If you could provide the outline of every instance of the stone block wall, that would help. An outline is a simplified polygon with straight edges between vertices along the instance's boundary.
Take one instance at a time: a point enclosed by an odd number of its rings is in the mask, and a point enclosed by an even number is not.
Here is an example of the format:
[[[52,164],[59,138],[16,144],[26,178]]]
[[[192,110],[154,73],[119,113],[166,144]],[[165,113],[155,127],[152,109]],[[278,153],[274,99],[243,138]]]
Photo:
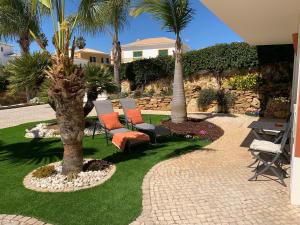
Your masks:
[[[170,111],[171,109],[171,96],[166,96],[160,97],[156,96],[158,97],[147,97],[137,98],[136,101],[137,106],[143,109],[144,110],[153,110],[166,111]],[[112,101],[114,108],[116,108],[120,109],[121,107],[119,100],[115,99],[117,100],[112,100]]]
[[[290,106],[289,101],[282,101],[274,100],[274,97],[283,96],[289,99],[290,95],[291,85],[289,76],[292,70],[289,65],[278,64],[263,67],[258,73],[262,74],[266,81],[264,85],[257,90],[247,91],[233,90],[229,87],[223,86],[226,92],[234,95],[236,99],[234,104],[227,110],[230,112],[243,114],[247,112],[263,112],[266,117],[286,118],[289,113]],[[187,109],[188,112],[219,112],[220,108],[216,101],[206,108],[201,108],[198,103],[199,92],[200,90],[210,88],[217,89],[217,83],[215,78],[210,74],[202,74],[197,76],[193,76],[184,81]],[[143,88],[143,93],[151,93],[152,97],[145,97],[136,99],[138,106],[146,110],[171,110],[171,96],[163,96],[172,93],[172,80],[168,79],[160,79],[160,80],[146,84]],[[122,92],[130,93],[132,90],[130,89],[131,85],[129,81],[124,81],[122,84]],[[119,108],[120,106],[116,99],[114,102],[115,107]],[[223,84],[226,84],[226,80],[231,76],[230,75],[223,79]]]

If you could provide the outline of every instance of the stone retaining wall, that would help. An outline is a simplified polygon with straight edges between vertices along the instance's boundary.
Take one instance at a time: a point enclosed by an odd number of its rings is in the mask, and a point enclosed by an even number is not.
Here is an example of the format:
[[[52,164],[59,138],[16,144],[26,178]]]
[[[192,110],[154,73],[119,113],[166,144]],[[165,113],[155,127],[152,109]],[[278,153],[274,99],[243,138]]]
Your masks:
[[[290,99],[291,84],[292,68],[291,64],[279,64],[263,66],[258,72],[266,82],[257,90],[247,91],[233,90],[229,87],[226,87],[226,80],[235,75],[227,75],[223,80],[225,91],[234,95],[236,99],[234,105],[227,110],[232,113],[263,112],[264,115],[270,117],[285,118],[288,116],[290,106],[289,101],[279,101],[273,98],[284,97]],[[201,108],[198,104],[199,90],[211,88],[217,89],[217,83],[215,78],[210,74],[198,74],[200,75],[190,77],[184,81],[187,109],[188,112],[219,112],[220,108],[216,102],[213,102],[208,108]],[[172,92],[172,80],[168,79],[162,79],[146,84],[143,88],[143,93],[148,93],[148,95],[152,95],[152,97],[137,98],[137,103],[142,109],[151,110],[170,110],[171,97],[165,95],[170,95]],[[122,92],[128,93],[132,93],[130,81],[122,81]],[[114,101],[115,107],[120,107],[118,101]],[[248,74],[241,71],[237,71],[236,74]]]

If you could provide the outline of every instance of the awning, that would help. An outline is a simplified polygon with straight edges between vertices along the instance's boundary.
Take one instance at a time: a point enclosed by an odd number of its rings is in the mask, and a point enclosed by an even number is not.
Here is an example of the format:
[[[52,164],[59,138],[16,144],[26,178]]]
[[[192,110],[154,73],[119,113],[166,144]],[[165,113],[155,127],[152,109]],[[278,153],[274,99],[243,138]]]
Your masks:
[[[300,8],[300,0],[202,0],[202,3],[208,7],[212,12],[224,22],[247,42],[254,45],[292,44],[292,34],[296,32],[297,34]]]

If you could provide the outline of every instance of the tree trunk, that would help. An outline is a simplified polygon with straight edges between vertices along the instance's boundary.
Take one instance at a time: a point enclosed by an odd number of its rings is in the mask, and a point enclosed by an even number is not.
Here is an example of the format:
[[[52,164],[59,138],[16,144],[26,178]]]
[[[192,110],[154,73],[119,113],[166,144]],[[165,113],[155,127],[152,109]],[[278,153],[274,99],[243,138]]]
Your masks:
[[[186,101],[184,88],[183,77],[182,55],[182,45],[180,37],[177,36],[176,41],[174,55],[175,53],[175,69],[174,74],[173,93],[173,97],[171,105],[171,116],[172,122],[177,123],[181,123],[185,121],[187,117],[186,105]]]
[[[116,33],[113,38],[113,47],[112,51],[114,66],[114,80],[118,88],[118,92],[122,91],[121,90],[120,76],[121,60],[121,48],[120,43],[118,39],[118,34]]]
[[[29,35],[24,35],[22,38],[21,36],[18,42],[20,46],[21,50],[21,53],[24,54],[28,54],[30,49],[30,42]]]
[[[63,168],[62,173],[66,175],[73,172],[77,173],[82,170],[83,160],[83,156],[82,141],[84,129],[83,102],[78,99],[74,98],[74,100],[61,98],[56,102],[60,105],[57,105],[56,112],[57,121],[60,129],[61,138],[63,143],[64,148],[63,163]]]
[[[98,96],[97,87],[92,87],[87,90],[87,101],[84,106],[84,117],[85,117],[93,110],[94,106],[93,101],[95,101],[96,100]]]
[[[84,77],[82,69],[74,65],[69,57],[61,53],[62,54],[53,58],[52,69],[48,72],[51,76],[50,96],[55,101],[57,123],[58,123],[60,130],[61,138],[64,147],[63,164],[62,173],[66,175],[70,173],[77,173],[82,170],[83,162],[83,156],[82,141],[84,134],[84,120],[83,99],[85,90],[84,85]]]
[[[29,34],[25,34],[27,35],[22,36],[18,41],[21,51],[21,54],[29,54],[30,48],[30,43]],[[29,89],[29,87],[27,87],[25,88],[26,96],[27,103],[29,103],[31,98],[31,93]]]

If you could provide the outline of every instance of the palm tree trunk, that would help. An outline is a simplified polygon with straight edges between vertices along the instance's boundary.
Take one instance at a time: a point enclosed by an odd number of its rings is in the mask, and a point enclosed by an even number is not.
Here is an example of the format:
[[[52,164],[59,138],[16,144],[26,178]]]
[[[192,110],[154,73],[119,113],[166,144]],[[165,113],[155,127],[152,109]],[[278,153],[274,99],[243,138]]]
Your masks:
[[[182,45],[180,37],[177,35],[174,55],[175,53],[175,69],[174,74],[173,93],[173,97],[171,105],[171,116],[172,122],[177,123],[181,123],[185,121],[187,117],[186,105],[186,101],[184,88],[183,77],[182,55]]]
[[[118,88],[119,93],[121,90],[120,76],[121,60],[121,48],[120,43],[118,39],[118,34],[116,33],[113,38],[113,47],[112,52],[113,56],[114,68],[114,80]]]
[[[64,148],[63,163],[63,168],[62,173],[66,175],[73,172],[77,173],[82,170],[83,162],[83,154],[82,141],[84,129],[83,103],[83,101],[73,99],[75,100],[61,98],[56,102],[60,104],[59,105],[56,110],[56,115],[58,124],[60,128],[60,133]]]
[[[64,147],[63,164],[62,173],[66,175],[70,173],[77,173],[82,170],[83,160],[83,154],[82,141],[84,134],[84,120],[83,99],[85,90],[84,87],[84,77],[82,69],[73,65],[68,57],[61,54],[60,56],[56,56],[53,62],[52,70],[48,73],[52,76],[51,81],[50,94],[55,103],[56,109],[56,117],[60,130],[61,138]]]
[[[21,51],[21,54],[29,54],[30,48],[30,42],[29,35],[23,35],[23,37],[22,35],[18,41]],[[27,87],[25,88],[26,96],[27,103],[29,103],[31,98],[31,94],[29,88],[30,87]]]
[[[93,101],[95,101],[96,100],[98,96],[97,87],[92,87],[87,90],[87,101],[84,106],[84,117],[85,117],[93,110],[94,106]]]

